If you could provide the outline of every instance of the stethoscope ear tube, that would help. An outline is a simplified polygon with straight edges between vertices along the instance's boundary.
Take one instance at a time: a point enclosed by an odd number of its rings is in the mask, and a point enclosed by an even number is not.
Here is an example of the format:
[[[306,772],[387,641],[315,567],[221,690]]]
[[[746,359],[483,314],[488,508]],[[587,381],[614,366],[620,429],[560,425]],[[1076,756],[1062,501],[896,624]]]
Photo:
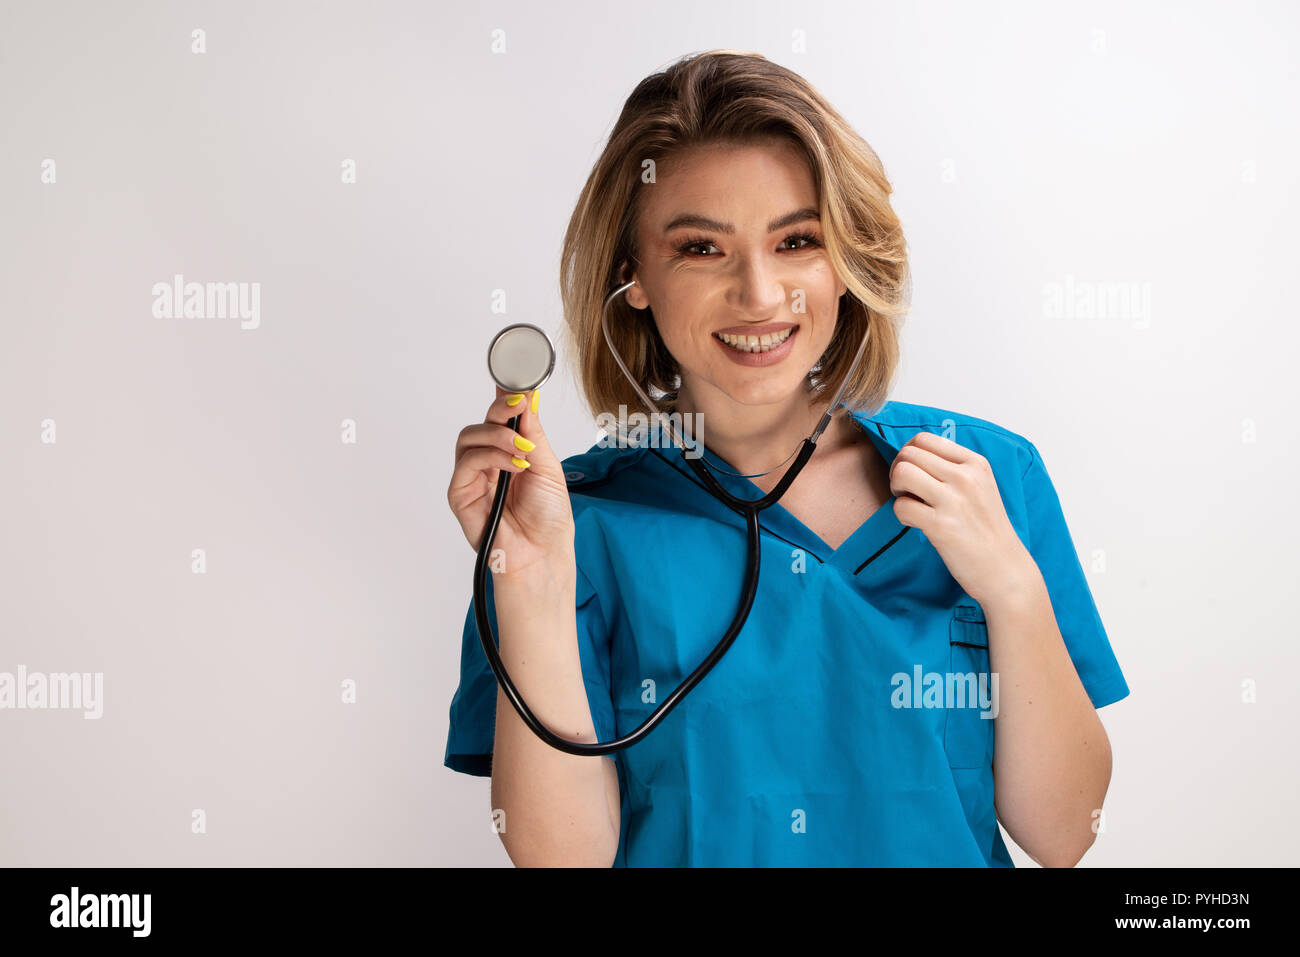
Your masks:
[[[501,469],[492,507],[479,548],[474,573],[474,599],[475,619],[483,651],[501,687],[524,723],[540,738],[552,747],[570,754],[596,756],[607,755],[636,743],[648,735],[667,715],[712,669],[730,647],[747,619],[757,593],[760,568],[760,531],[758,512],[779,497],[816,447],[806,439],[799,458],[774,491],[757,502],[748,503],[722,492],[746,517],[748,544],[745,580],[737,613],[726,633],[705,660],[633,731],[621,738],[606,743],[587,743],[571,741],[552,732],[529,709],[508,675],[498,651],[496,638],[487,614],[486,599],[488,560],[499,524],[513,473]],[[517,430],[521,416],[514,416],[509,423],[511,430]]]

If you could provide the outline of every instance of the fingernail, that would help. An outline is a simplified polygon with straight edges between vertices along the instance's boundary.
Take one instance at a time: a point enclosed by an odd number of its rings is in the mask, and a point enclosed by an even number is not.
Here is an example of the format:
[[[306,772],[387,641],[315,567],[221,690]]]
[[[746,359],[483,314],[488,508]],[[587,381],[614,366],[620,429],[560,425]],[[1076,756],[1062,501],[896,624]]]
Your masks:
[[[512,457],[512,461],[515,466],[524,469],[530,467],[530,463],[522,458],[516,457]]]
[[[525,452],[531,452],[535,447],[535,443],[519,435],[515,435],[513,440],[516,447]]]
[[[521,393],[509,395],[507,401],[507,405],[512,407],[520,403],[524,399],[524,395]]]
[[[539,410],[540,400],[540,389],[536,389],[533,393],[531,408],[532,414],[537,414]]]

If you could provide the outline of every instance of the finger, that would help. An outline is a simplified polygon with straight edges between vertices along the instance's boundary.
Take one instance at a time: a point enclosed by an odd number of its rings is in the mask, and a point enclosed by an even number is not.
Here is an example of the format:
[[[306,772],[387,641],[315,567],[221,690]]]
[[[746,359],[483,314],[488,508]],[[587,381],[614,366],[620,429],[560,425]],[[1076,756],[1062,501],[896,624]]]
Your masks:
[[[488,410],[484,422],[504,423],[516,416],[521,416],[521,421],[527,415],[531,393],[526,391],[518,392],[511,392],[495,386],[496,395]]]
[[[449,495],[474,483],[483,472],[491,470],[502,470],[518,473],[526,470],[528,466],[520,466],[516,460],[526,461],[504,450],[489,446],[479,446],[468,449],[457,459],[449,486]]]
[[[971,461],[977,454],[961,445],[938,434],[926,431],[920,431],[906,444],[932,452],[954,463],[965,463]]]
[[[505,425],[517,416],[519,420],[516,427],[520,435],[537,446],[543,446],[548,454],[553,454],[540,423],[540,389],[514,393],[508,392],[495,385],[497,397],[489,408],[485,421]],[[512,406],[511,400],[516,400]]]
[[[487,423],[504,424],[517,415],[523,414],[521,422],[527,417],[528,405],[531,393],[515,393],[509,392],[494,384],[496,395],[495,399],[489,406],[483,422]],[[521,396],[512,406],[510,400],[517,396]]]
[[[890,466],[890,473],[892,478],[893,469],[903,462],[909,462],[921,468],[940,482],[949,482],[956,479],[961,469],[960,465],[932,451],[927,450],[918,445],[909,444],[900,449]]]
[[[534,443],[537,448],[543,450],[544,456],[555,456],[540,422],[541,389],[536,389],[524,393],[524,400],[513,408],[523,411],[517,428],[520,434],[528,440]]]
[[[467,426],[458,435],[455,451],[455,455],[457,459],[468,450],[477,447],[493,447],[508,452],[513,456],[527,459],[530,452],[536,451],[536,444],[505,424],[486,423]]]
[[[896,497],[908,492],[930,507],[940,504],[947,496],[942,483],[913,462],[896,460],[890,474],[890,490]]]
[[[498,394],[487,408],[487,414],[484,418],[485,423],[505,423],[521,413],[528,412],[528,398],[531,393],[511,393],[498,385],[493,385]],[[517,396],[522,397],[513,404],[509,401]]]
[[[896,499],[893,506],[894,513],[899,522],[906,526],[920,528],[923,532],[935,513],[934,509],[923,502],[910,496],[905,495]]]

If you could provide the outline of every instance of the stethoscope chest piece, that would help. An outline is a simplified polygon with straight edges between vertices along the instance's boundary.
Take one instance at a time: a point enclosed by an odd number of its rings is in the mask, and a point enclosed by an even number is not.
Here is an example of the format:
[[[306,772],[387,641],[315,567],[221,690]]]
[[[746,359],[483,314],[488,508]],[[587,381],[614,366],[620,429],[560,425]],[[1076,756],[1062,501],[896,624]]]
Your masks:
[[[507,392],[526,392],[539,388],[549,377],[555,366],[555,351],[547,334],[537,326],[525,323],[518,323],[506,327],[494,336],[488,350],[488,365],[490,374],[496,384]]]

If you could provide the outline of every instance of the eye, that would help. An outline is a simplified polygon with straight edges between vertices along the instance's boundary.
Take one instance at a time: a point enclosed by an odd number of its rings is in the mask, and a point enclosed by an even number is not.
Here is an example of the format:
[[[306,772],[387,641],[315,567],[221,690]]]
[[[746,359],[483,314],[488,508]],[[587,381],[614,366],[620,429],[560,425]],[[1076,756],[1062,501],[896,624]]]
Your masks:
[[[706,238],[693,238],[678,247],[677,252],[688,255],[695,255],[693,252],[694,247],[703,246],[713,246],[712,241]],[[702,258],[707,254],[700,254],[695,258]]]
[[[678,253],[693,258],[709,258],[710,253],[695,253],[696,247],[714,247],[713,241],[705,237],[697,237],[688,240],[676,248]],[[821,244],[816,235],[809,233],[797,233],[788,235],[781,243],[799,243],[800,245],[790,247],[785,251],[799,251],[810,248],[820,247]]]
[[[815,235],[808,233],[798,233],[786,237],[783,242],[798,241],[804,244],[793,248],[791,251],[797,251],[801,249],[810,248],[820,246],[820,243]]]

